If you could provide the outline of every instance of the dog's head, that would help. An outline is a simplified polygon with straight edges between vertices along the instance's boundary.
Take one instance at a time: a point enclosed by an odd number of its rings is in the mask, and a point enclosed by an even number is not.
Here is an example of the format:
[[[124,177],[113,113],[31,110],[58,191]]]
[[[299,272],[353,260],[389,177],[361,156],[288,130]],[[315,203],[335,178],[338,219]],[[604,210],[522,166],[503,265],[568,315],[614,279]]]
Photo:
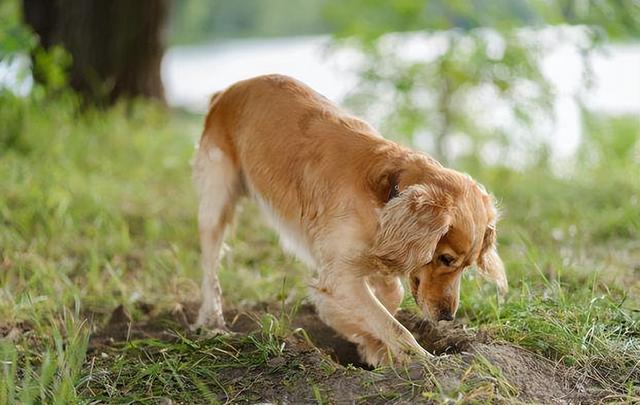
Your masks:
[[[484,188],[467,176],[452,170],[441,169],[429,181],[403,185],[391,180],[389,199],[379,213],[377,233],[373,246],[372,253],[381,265],[392,271],[408,276],[412,294],[427,317],[436,320],[452,320],[458,307],[461,274],[465,268],[474,264],[482,275],[495,281],[503,294],[507,289],[507,280],[503,265],[496,249],[496,226],[497,214],[493,198],[485,192]]]

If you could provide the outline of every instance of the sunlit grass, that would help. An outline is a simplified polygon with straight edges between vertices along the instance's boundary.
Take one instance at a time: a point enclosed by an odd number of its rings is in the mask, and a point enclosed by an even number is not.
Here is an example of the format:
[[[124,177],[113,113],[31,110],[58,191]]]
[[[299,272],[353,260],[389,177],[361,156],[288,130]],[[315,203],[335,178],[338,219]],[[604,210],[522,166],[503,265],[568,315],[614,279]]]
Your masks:
[[[118,381],[109,381],[93,374],[85,358],[88,337],[120,303],[135,317],[140,315],[136,303],[145,302],[167,310],[179,302],[198,301],[199,270],[194,197],[189,163],[200,131],[201,119],[142,104],[122,105],[108,111],[79,113],[62,102],[15,108],[0,104],[5,120],[19,119],[10,126],[18,136],[11,144],[0,144],[0,328],[16,333],[0,343],[0,402],[75,402],[101,384],[100,396],[107,402],[110,389],[125,386],[132,388],[147,378],[167,379],[173,394],[185,389],[182,367],[194,366],[203,350],[183,341],[178,344],[143,342],[145,349],[133,342],[110,353],[106,363]],[[469,326],[488,329],[495,337],[512,342],[573,367],[611,390],[634,392],[629,386],[637,378],[640,359],[638,245],[640,185],[638,147],[638,126],[623,120],[592,124],[599,134],[617,135],[626,146],[610,145],[610,138],[592,137],[583,152],[592,162],[577,165],[572,173],[558,178],[543,165],[519,172],[503,168],[489,168],[469,160],[456,163],[490,188],[500,202],[504,216],[499,226],[500,250],[508,269],[511,291],[504,300],[498,299],[494,287],[469,271],[464,281],[459,315]],[[277,237],[262,221],[255,206],[245,203],[227,240],[230,248],[222,263],[221,279],[227,306],[246,306],[260,301],[297,302],[302,298],[311,272],[277,248]],[[272,317],[263,339],[244,342],[262,355],[273,356],[286,327],[285,321]],[[195,381],[211,378],[213,371],[204,367],[191,369]],[[207,398],[211,384],[187,385],[192,392]],[[155,352],[151,362],[141,357],[147,349]],[[611,150],[628,150],[630,155],[610,154]],[[499,371],[482,369],[494,377]]]

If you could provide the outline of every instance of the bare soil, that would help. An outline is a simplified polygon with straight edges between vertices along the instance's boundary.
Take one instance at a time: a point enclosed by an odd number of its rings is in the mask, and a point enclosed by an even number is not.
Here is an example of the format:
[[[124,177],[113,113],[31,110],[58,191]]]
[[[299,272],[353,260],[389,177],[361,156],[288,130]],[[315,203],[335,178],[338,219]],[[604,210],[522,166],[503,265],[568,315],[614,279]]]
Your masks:
[[[280,355],[269,359],[260,367],[231,367],[219,369],[219,376],[228,386],[235,387],[243,394],[235,398],[229,398],[226,392],[216,392],[219,401],[270,401],[292,403],[316,402],[319,396],[331,403],[429,403],[463,399],[471,401],[543,403],[595,403],[603,400],[603,392],[592,382],[581,380],[574,371],[517,346],[492,339],[488,334],[470,332],[458,323],[435,324],[423,321],[407,312],[401,311],[397,317],[435,357],[422,365],[415,364],[404,369],[372,370],[360,361],[355,346],[339,336],[331,329],[322,323],[311,306],[305,305],[298,308],[290,322],[291,330],[302,328],[306,333],[298,332],[285,339],[284,349]],[[150,306],[145,309],[147,320],[133,323],[122,307],[117,308],[106,325],[91,337],[90,356],[124,341],[143,338],[152,338],[167,341],[177,340],[176,327],[184,335],[194,339],[200,338],[188,331],[188,323],[194,318],[196,306],[184,304],[170,313],[155,314]],[[259,329],[259,320],[266,311],[277,315],[281,310],[265,305],[247,311],[231,310],[224,313],[230,329],[234,332],[241,351],[245,343],[239,338]]]

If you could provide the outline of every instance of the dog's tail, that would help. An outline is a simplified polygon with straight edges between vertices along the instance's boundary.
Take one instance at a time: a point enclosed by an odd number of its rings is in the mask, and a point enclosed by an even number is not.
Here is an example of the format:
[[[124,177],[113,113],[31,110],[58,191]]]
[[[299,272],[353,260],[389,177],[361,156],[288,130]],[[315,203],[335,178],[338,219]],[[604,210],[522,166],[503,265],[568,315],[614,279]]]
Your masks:
[[[211,130],[210,125],[211,127],[212,121],[212,116],[214,112],[214,107],[220,98],[224,91],[223,89],[222,91],[218,91],[212,94],[209,100],[208,106],[205,118],[205,122],[204,129],[201,140],[201,144],[207,132]]]
[[[220,96],[223,92],[224,91],[218,91],[214,93],[213,93],[209,101],[208,108],[210,109]]]

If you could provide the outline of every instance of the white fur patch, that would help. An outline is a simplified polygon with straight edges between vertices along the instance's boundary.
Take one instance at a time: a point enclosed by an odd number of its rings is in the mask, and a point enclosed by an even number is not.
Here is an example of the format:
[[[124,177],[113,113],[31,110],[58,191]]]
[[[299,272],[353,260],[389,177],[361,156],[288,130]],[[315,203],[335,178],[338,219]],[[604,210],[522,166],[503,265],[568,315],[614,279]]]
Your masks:
[[[302,232],[293,225],[288,223],[281,219],[266,200],[258,193],[254,191],[252,193],[261,210],[271,225],[279,235],[281,244],[284,250],[296,257],[312,268],[316,266],[316,261],[311,251],[310,244]]]
[[[208,159],[200,157],[197,158],[194,172],[194,177],[200,197],[199,212],[199,219],[201,226],[212,228],[217,225],[222,211],[228,202],[232,185],[229,181],[235,174],[233,166],[229,158],[218,148],[213,148],[206,152]]]
[[[214,147],[209,150],[208,154],[209,158],[212,162],[218,162],[222,160],[224,156],[223,152],[218,148]]]

